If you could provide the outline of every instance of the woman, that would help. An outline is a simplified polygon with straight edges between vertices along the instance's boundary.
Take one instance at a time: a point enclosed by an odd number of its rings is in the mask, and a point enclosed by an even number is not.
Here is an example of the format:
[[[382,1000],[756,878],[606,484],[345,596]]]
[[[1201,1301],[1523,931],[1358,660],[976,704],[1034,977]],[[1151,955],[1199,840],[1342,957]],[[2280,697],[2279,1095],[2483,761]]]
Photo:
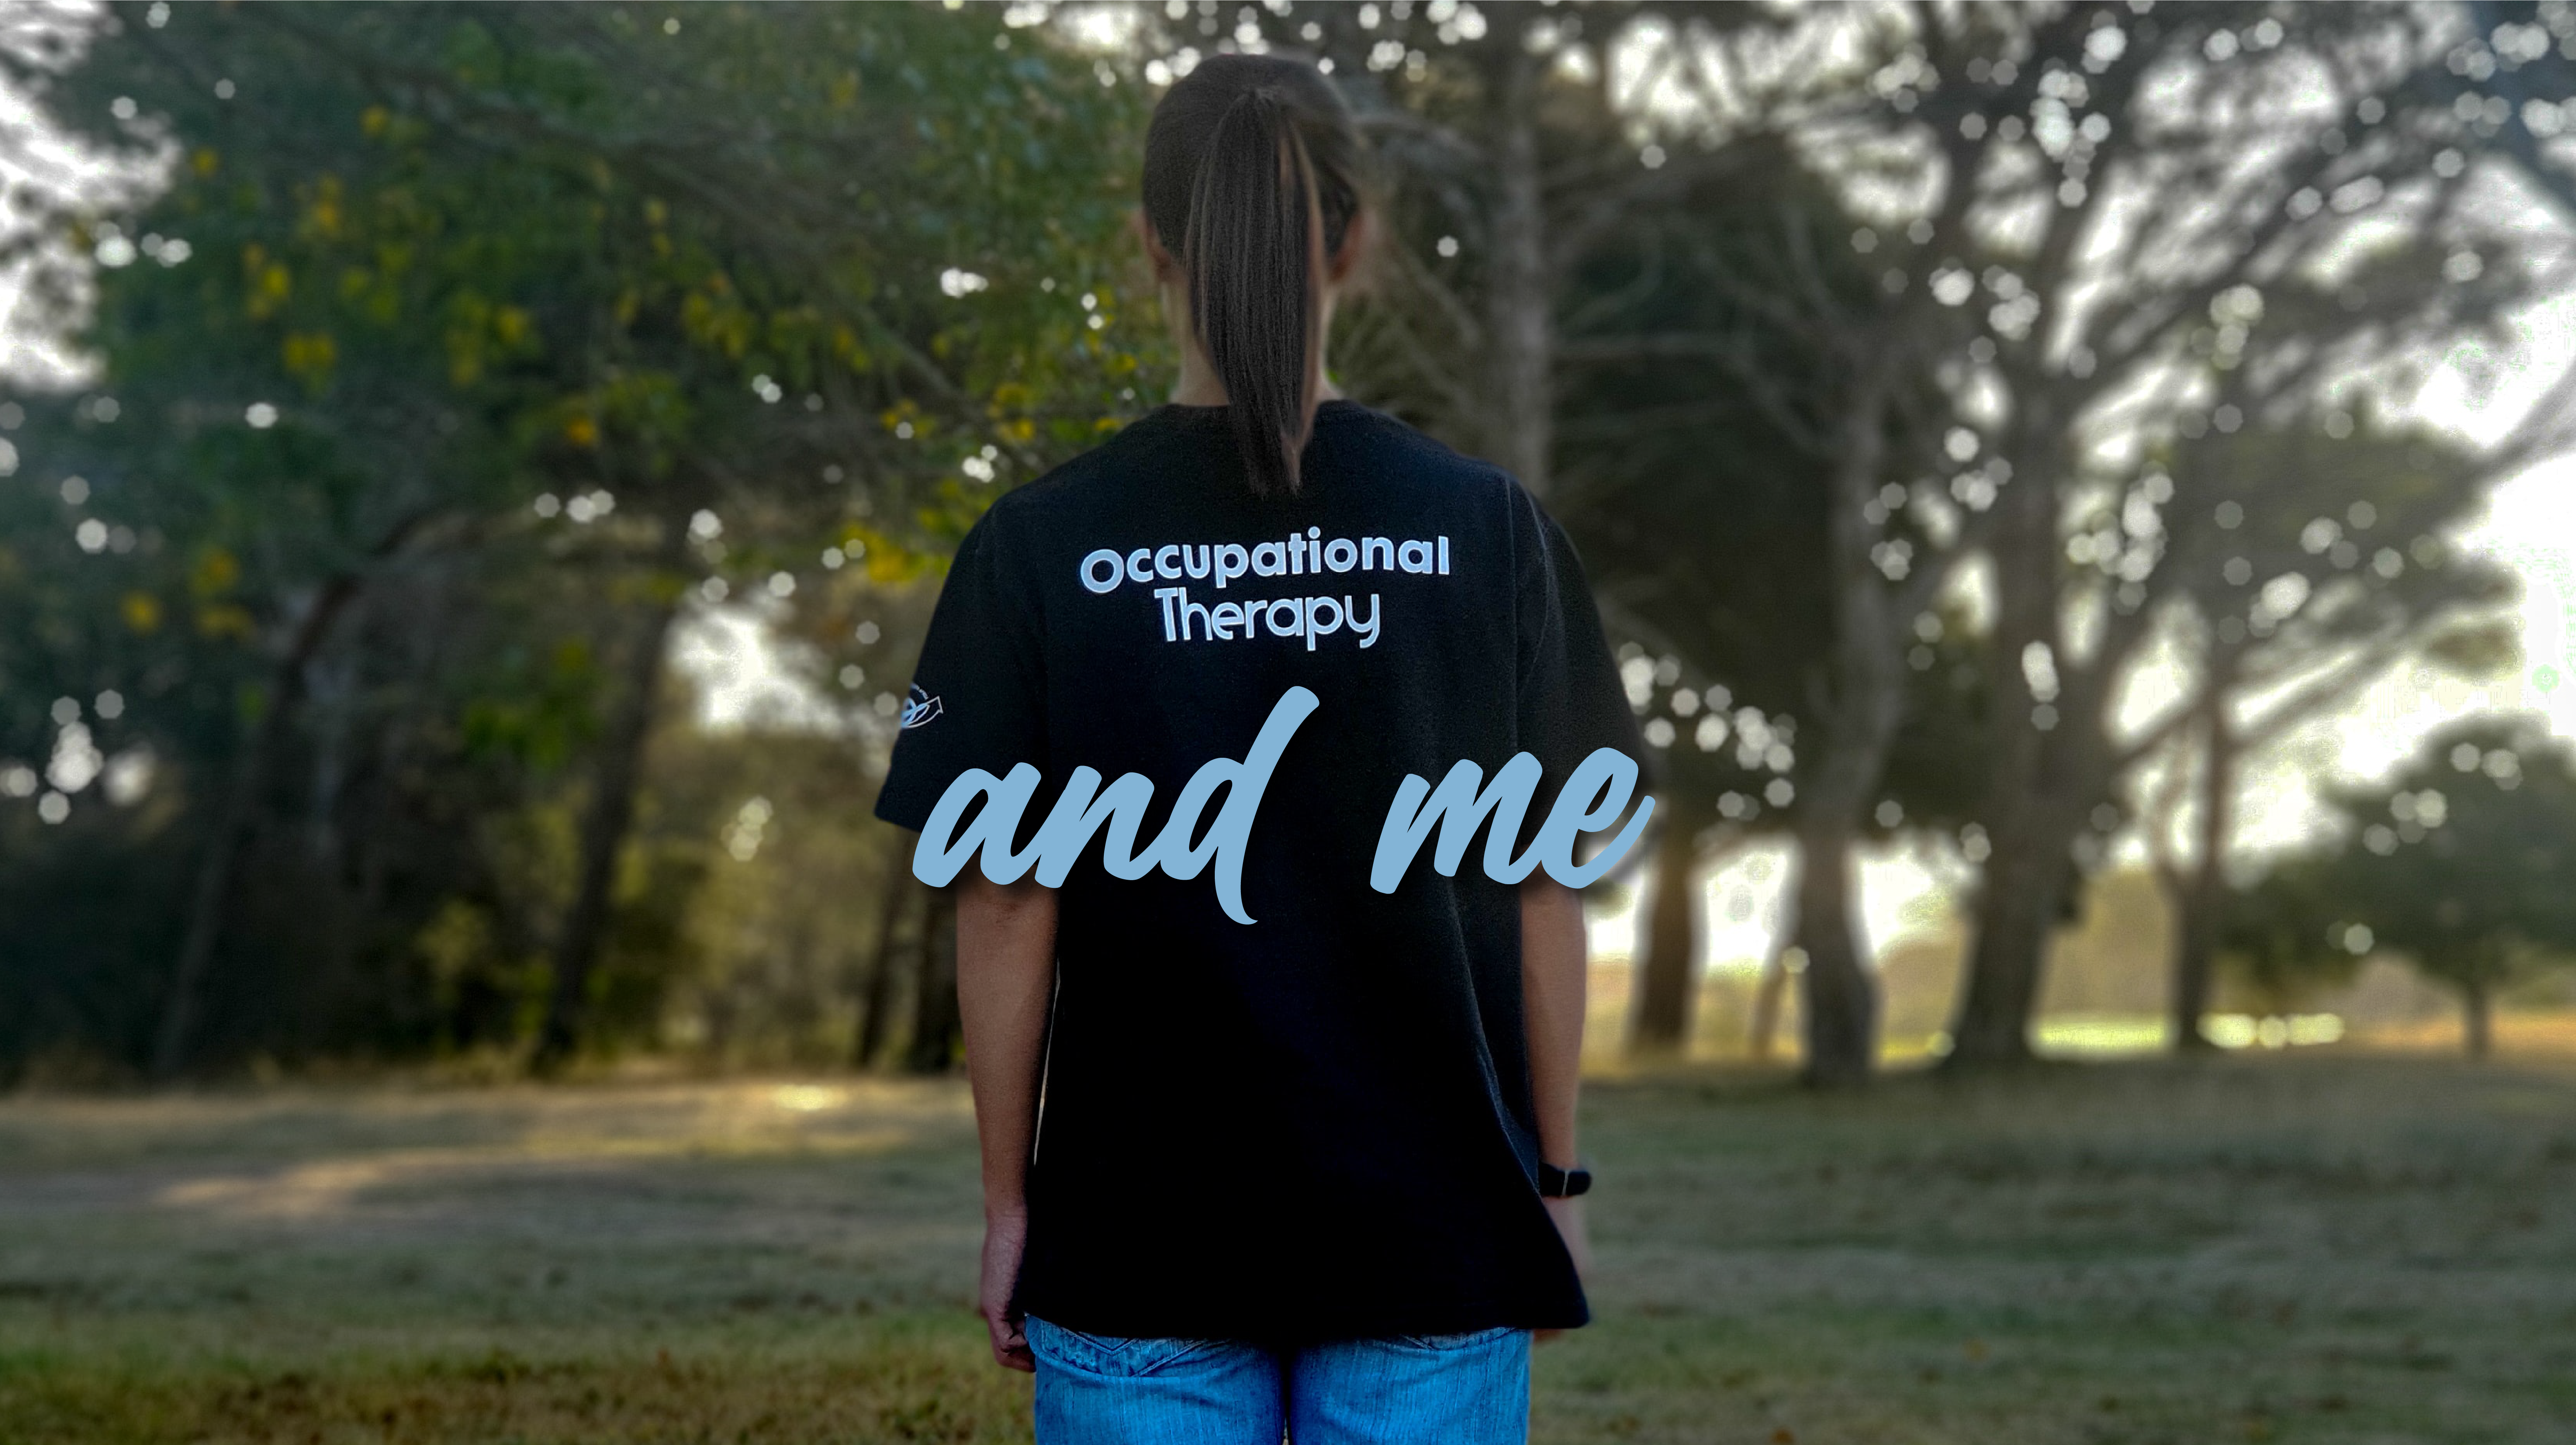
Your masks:
[[[1036,1373],[1040,1441],[1516,1441],[1526,1438],[1530,1334],[1584,1323],[1575,1107],[1586,954],[1578,896],[1539,873],[1517,886],[1421,860],[1385,893],[1370,886],[1372,853],[1398,785],[1470,759],[1489,772],[1525,751],[1544,769],[1533,822],[1571,769],[1599,747],[1639,752],[1582,574],[1562,534],[1510,477],[1339,396],[1323,371],[1325,332],[1370,233],[1361,143],[1344,106],[1316,69],[1281,57],[1208,59],[1164,96],[1147,135],[1140,228],[1184,362],[1172,400],[1092,452],[998,501],[962,543],[935,614],[877,812],[916,831],[965,770],[1136,773],[1157,788],[1156,827],[1183,781],[1211,759],[1240,758],[1290,688],[1319,701],[1277,760],[1242,857],[1237,909],[1205,877],[1111,876],[1096,845],[1055,889],[965,875],[958,908],[959,995],[983,1157],[987,1220],[981,1302],[999,1363]]]

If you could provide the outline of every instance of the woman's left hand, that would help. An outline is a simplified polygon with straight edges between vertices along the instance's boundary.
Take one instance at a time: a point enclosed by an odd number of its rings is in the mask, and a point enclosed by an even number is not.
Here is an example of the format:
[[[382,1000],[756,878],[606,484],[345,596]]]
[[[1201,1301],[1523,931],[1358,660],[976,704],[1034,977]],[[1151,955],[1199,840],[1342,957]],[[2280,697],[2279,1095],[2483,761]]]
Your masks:
[[[1588,1282],[1592,1266],[1582,1198],[1578,1197],[1549,1197],[1542,1200],[1562,1239],[1581,1279]],[[1557,1329],[1543,1329],[1535,1332],[1534,1338],[1540,1342],[1552,1341],[1564,1332]]]

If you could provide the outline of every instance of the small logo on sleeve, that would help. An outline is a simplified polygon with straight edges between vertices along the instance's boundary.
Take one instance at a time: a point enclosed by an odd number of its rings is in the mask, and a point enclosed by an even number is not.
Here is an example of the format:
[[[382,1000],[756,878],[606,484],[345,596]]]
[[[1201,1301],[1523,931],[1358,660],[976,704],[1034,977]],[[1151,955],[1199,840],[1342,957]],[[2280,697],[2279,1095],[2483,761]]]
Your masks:
[[[927,692],[916,682],[911,686],[901,709],[900,726],[903,730],[922,726],[938,718],[942,712],[941,698]]]

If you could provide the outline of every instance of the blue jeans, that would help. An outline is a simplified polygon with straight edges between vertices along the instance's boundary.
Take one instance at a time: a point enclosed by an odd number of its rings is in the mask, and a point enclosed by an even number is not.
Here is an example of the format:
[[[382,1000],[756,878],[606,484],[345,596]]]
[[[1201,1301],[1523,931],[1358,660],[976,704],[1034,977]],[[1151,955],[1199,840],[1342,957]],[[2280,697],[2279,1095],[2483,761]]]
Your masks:
[[[1530,1332],[1501,1327],[1467,1334],[1356,1340],[1285,1350],[1229,1341],[1112,1338],[1073,1331],[1031,1316],[1024,1325],[1036,1366],[1036,1437],[1040,1445],[1280,1445],[1284,1433],[1296,1445],[1386,1445],[1390,1442],[1437,1442],[1441,1445],[1522,1445],[1528,1435]]]

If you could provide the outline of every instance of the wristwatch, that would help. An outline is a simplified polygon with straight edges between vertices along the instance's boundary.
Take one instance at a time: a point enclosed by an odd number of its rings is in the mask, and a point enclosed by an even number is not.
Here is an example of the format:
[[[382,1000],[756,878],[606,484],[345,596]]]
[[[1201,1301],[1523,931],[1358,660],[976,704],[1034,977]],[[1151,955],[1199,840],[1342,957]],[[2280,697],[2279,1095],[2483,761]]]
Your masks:
[[[1588,1169],[1561,1170],[1542,1161],[1538,1166],[1538,1183],[1540,1196],[1548,1198],[1568,1198],[1582,1195],[1590,1189],[1593,1177]]]

